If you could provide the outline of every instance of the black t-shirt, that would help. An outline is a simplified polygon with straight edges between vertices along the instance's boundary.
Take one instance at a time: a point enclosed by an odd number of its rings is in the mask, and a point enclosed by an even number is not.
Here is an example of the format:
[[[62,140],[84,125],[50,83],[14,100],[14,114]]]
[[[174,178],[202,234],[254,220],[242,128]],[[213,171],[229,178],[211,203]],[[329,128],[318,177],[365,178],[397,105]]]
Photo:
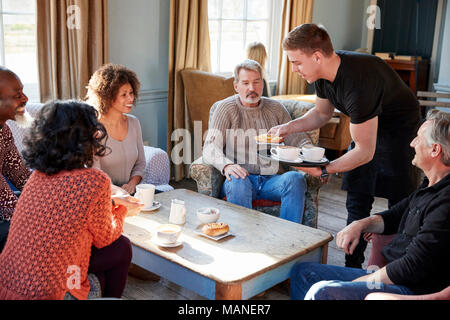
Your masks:
[[[337,55],[342,59],[334,83],[321,79],[315,82],[316,93],[319,98],[327,99],[339,110],[350,117],[351,124],[359,124],[378,116],[380,132],[395,130],[401,128],[416,128],[420,118],[419,104],[413,93],[396,72],[384,61],[378,57],[372,55],[354,52],[336,51]]]

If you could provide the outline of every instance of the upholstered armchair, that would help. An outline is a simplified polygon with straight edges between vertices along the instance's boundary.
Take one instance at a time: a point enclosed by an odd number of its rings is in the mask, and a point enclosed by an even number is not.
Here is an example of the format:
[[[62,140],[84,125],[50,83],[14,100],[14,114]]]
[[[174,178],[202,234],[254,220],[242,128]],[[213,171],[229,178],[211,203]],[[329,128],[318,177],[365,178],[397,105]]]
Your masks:
[[[198,192],[210,196],[218,198],[225,178],[219,171],[212,166],[204,163],[201,156],[190,167],[190,174],[197,184]],[[303,218],[303,224],[312,227],[317,228],[318,210],[318,204],[319,190],[322,184],[318,178],[305,174],[307,185],[305,208]],[[285,106],[293,120],[303,115],[314,106],[312,103],[288,100],[279,100],[279,102]],[[281,207],[280,204],[274,205],[266,205],[269,203],[262,201],[258,201],[253,203],[253,209],[269,214],[279,216]],[[319,130],[317,129],[308,133],[313,143],[317,146],[319,138]],[[209,122],[214,112],[218,105],[216,102],[212,107],[209,113]],[[293,167],[289,170],[295,170]]]

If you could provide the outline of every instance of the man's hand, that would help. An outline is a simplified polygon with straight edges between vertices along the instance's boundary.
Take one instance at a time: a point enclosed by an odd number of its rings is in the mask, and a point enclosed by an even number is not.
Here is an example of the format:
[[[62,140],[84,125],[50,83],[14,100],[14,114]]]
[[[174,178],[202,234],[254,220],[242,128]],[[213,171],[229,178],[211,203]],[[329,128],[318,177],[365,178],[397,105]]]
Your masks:
[[[237,164],[231,164],[226,166],[225,165],[224,172],[225,176],[229,182],[230,180],[231,182],[231,175],[237,179],[242,178],[240,179],[244,179],[249,175],[248,171]]]
[[[268,135],[275,136],[285,137],[291,134],[289,126],[289,123],[286,123],[272,128],[269,130]]]
[[[360,236],[362,232],[362,225],[360,220],[353,222],[338,233],[336,239],[336,243],[339,248],[344,251],[346,255],[351,255],[359,242]]]
[[[127,183],[129,184],[125,184],[120,187],[130,194],[134,194],[136,190],[136,185],[132,183]]]
[[[126,207],[127,209],[127,217],[137,215],[145,205],[145,204],[140,202],[137,198],[130,196],[125,196],[121,197],[113,197],[114,201],[117,205],[122,205]]]

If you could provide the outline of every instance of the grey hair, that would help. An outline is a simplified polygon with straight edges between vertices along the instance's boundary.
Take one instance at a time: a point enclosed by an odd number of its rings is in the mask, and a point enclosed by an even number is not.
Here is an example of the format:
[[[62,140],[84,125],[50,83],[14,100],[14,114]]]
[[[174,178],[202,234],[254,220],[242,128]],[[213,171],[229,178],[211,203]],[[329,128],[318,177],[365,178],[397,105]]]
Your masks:
[[[239,82],[239,74],[241,70],[242,69],[249,70],[257,72],[261,75],[261,79],[263,76],[263,71],[261,66],[257,61],[249,59],[246,59],[235,67],[234,76],[234,81],[235,83]]]
[[[432,122],[432,124],[425,134],[426,139],[429,146],[436,144],[440,144],[442,147],[442,154],[443,152],[442,160],[443,164],[450,167],[450,114],[436,109],[431,109],[427,115],[426,120]]]

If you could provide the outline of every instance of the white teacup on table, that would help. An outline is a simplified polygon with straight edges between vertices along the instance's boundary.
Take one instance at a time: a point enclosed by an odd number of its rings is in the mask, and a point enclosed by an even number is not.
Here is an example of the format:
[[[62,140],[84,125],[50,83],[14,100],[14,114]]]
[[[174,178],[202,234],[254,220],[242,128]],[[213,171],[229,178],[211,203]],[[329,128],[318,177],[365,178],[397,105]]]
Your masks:
[[[292,146],[276,146],[278,147],[271,148],[271,154],[275,156],[281,160],[284,160],[293,161],[298,159],[300,155],[300,148],[299,148]]]
[[[322,160],[325,154],[325,149],[323,148],[312,145],[306,145],[302,147],[302,151],[301,152],[304,160],[307,161],[317,162]]]
[[[151,184],[140,184],[136,186],[136,190],[135,197],[145,204],[144,209],[153,207],[153,203],[155,191],[155,186]]]
[[[157,227],[157,241],[162,244],[164,245],[168,245],[175,244],[181,234],[182,229],[180,226],[172,224],[163,224]]]

